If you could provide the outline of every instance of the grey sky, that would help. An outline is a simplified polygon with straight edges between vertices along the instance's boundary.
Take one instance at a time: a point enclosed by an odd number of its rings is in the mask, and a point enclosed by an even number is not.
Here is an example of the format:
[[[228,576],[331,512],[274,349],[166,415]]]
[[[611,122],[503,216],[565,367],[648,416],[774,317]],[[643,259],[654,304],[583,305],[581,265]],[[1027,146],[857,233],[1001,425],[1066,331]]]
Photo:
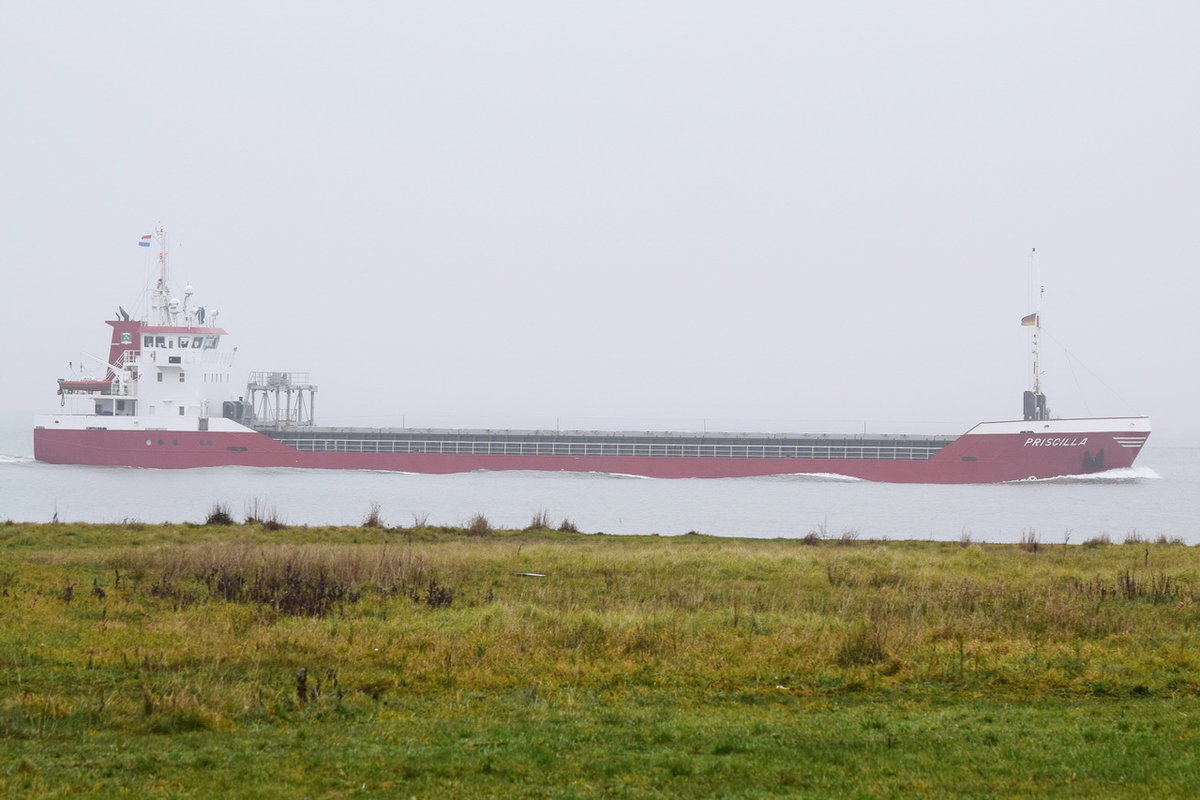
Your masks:
[[[136,239],[161,220],[172,233],[175,285],[190,281],[238,342],[240,369],[305,369],[319,385],[317,416],[324,421],[467,422],[675,425],[709,418],[718,427],[956,428],[1018,414],[1028,379],[1028,251],[1036,246],[1046,290],[1046,389],[1059,416],[1149,413],[1162,436],[1200,434],[1196,411],[1200,105],[1200,4],[1190,2],[632,3],[30,3],[1,0],[0,93],[5,111],[0,133],[0,257],[7,287],[0,310],[11,374],[0,403],[7,411],[53,410],[54,381],[81,352],[101,353],[115,306],[135,307],[149,268]]]

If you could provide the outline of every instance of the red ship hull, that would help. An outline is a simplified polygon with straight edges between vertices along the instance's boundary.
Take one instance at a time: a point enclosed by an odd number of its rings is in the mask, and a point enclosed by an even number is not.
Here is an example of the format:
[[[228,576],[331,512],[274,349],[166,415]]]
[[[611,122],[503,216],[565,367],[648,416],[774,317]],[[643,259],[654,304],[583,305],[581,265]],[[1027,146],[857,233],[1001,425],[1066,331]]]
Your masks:
[[[852,458],[778,458],[572,455],[520,455],[445,453],[301,452],[254,430],[225,431],[62,429],[40,425],[34,432],[35,457],[43,462],[170,469],[237,465],[259,467],[378,470],[436,474],[509,470],[597,472],[663,478],[715,478],[797,474],[824,474],[884,482],[942,484],[987,483],[1076,475],[1130,467],[1148,436],[1150,427],[1144,417],[1033,422],[984,423],[950,442],[926,460]],[[1034,425],[1046,427],[1045,433],[1019,429]]]

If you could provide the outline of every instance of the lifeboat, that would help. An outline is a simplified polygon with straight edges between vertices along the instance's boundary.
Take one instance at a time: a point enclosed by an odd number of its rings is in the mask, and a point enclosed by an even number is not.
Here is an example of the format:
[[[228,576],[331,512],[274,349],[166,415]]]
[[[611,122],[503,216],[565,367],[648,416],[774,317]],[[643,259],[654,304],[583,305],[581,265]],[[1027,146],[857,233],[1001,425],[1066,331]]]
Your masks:
[[[58,394],[97,393],[105,393],[110,391],[112,386],[112,380],[96,379],[80,379],[76,380],[58,379]]]

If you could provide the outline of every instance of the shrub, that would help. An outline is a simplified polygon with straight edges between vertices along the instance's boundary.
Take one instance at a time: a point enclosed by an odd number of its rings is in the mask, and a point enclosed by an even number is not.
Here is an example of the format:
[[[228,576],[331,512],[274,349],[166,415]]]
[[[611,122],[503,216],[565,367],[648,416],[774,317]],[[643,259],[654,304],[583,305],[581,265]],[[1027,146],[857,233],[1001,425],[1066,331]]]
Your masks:
[[[466,531],[469,535],[476,536],[485,536],[492,533],[493,529],[487,518],[482,513],[477,513],[471,519],[466,527]]]
[[[384,524],[381,515],[381,510],[379,502],[373,502],[361,524],[361,527],[374,529],[383,528]]]
[[[264,529],[273,531],[285,529],[287,526],[285,522],[279,519],[272,509],[271,516],[261,523]]]
[[[231,525],[235,524],[227,504],[218,502],[213,504],[205,520],[205,525]]]
[[[549,530],[553,527],[547,510],[541,509],[534,513],[529,524],[524,530],[531,531]]]

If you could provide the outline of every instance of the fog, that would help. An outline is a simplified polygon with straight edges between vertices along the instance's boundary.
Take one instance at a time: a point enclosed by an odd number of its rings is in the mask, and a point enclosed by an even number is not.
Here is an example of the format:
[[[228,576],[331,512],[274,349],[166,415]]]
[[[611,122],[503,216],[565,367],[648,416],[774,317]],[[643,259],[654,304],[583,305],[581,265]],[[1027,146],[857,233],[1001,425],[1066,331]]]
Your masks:
[[[1200,175],[1200,6],[1190,2],[634,3],[20,3],[3,0],[0,257],[5,277],[0,319],[10,371],[0,410],[31,413],[56,409],[55,382],[83,352],[102,354],[117,305],[144,313],[151,254],[135,242],[160,221],[171,233],[174,285],[190,283],[238,343],[239,370],[306,370],[317,385],[318,422],[621,428],[961,430],[978,421],[1018,417],[1030,376],[1031,250],[1044,293],[1044,387],[1058,416],[1150,414],[1161,438],[1197,440]]]

